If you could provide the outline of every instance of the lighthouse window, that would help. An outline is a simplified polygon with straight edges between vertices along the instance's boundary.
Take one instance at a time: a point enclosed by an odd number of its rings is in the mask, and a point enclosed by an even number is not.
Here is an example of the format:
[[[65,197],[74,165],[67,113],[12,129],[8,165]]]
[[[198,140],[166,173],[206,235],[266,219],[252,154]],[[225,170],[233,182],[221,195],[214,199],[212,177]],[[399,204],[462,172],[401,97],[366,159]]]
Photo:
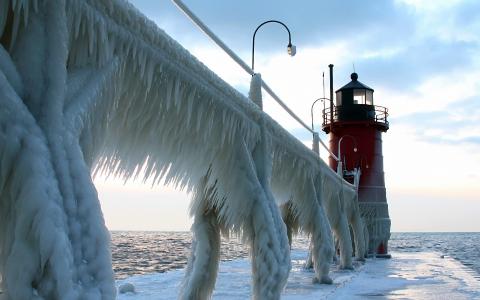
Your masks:
[[[336,106],[341,106],[342,104],[342,92],[338,91],[340,92],[336,92]]]
[[[356,104],[365,104],[366,94],[366,90],[354,90],[354,96],[353,103]]]
[[[373,105],[373,91],[367,90],[366,91],[366,104],[369,105]]]

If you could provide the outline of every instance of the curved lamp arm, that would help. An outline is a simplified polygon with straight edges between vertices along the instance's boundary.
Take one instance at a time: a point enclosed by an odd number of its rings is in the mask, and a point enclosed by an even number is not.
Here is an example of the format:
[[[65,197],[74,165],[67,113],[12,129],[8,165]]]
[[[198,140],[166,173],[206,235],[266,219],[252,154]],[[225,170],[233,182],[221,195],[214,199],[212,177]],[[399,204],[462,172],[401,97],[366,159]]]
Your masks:
[[[329,99],[324,97],[320,98],[319,98],[314,101],[311,106],[311,128],[313,132],[314,130],[314,120],[313,109],[315,104],[320,100],[323,102],[324,100],[328,100],[329,102]]]
[[[275,20],[269,20],[262,23],[255,29],[252,40],[252,69],[254,72],[254,60],[255,42],[255,38],[256,34],[259,29],[259,28],[268,23],[277,23],[281,25],[286,29],[288,33],[288,37],[289,41],[287,47],[287,51],[290,56],[294,56],[296,53],[296,48],[291,42],[291,35],[290,31],[287,26],[283,23],[279,21]]]

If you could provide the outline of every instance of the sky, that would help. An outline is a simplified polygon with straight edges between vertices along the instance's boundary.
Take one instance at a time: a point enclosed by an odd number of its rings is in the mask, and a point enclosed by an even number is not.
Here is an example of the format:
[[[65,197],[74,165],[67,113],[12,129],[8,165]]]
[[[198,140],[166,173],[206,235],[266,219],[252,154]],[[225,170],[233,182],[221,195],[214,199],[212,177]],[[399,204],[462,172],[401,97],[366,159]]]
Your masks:
[[[323,96],[322,75],[325,71],[325,94],[328,98],[328,64],[334,64],[334,88],[338,89],[350,81],[350,75],[354,70],[360,75],[358,80],[374,89],[374,104],[388,107],[390,128],[383,136],[384,167],[389,209],[393,232],[414,231],[480,231],[480,0],[455,0],[329,1],[307,0],[302,1],[266,0],[262,1],[184,0],[185,4],[227,45],[249,65],[251,61],[252,36],[256,27],[264,21],[274,19],[284,22],[290,29],[293,43],[297,48],[297,55],[291,58],[286,51],[288,40],[286,30],[278,24],[267,24],[257,32],[255,47],[255,69],[288,106],[307,124],[311,123],[310,108],[314,100]],[[167,186],[152,186],[136,182],[122,182],[111,179],[95,178],[106,223],[110,230],[155,230],[178,231],[189,230],[193,220],[188,215],[190,196]],[[250,77],[168,0],[130,0],[139,10],[232,86],[247,96]],[[289,116],[264,92],[264,111],[307,145],[311,145],[311,135]],[[313,122],[318,130],[321,124],[321,103],[317,103]],[[321,139],[327,142],[328,136],[322,132]],[[326,159],[325,149],[320,155]]]

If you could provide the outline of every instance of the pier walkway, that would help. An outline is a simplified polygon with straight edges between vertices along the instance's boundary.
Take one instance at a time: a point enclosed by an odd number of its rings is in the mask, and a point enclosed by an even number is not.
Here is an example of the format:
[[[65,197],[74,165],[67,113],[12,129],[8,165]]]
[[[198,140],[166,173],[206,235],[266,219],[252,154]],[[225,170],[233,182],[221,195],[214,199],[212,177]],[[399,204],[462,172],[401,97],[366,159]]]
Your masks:
[[[292,250],[292,270],[286,287],[282,295],[282,299],[451,299],[480,299],[480,282],[472,271],[452,258],[431,252],[421,252],[407,253],[392,252],[392,259],[368,259],[366,264],[357,264],[354,271],[341,271],[333,267],[331,274],[334,281],[334,285],[311,285],[312,271],[302,269],[306,254],[305,250]],[[176,299],[180,283],[184,273],[184,269],[165,273],[131,277],[117,282],[118,286],[128,282],[135,286],[136,293],[118,294],[118,300],[165,299]],[[251,294],[250,264],[248,260],[237,260],[221,263],[213,299],[249,299]]]

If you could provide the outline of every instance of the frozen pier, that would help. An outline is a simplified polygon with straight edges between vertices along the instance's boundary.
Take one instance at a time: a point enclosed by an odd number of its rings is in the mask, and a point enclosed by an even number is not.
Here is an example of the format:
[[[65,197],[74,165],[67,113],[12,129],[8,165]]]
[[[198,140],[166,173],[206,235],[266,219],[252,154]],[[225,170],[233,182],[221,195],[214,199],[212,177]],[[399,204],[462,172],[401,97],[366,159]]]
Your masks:
[[[392,259],[368,259],[366,264],[359,264],[355,266],[355,271],[345,271],[332,267],[331,275],[334,281],[334,285],[324,285],[312,284],[312,271],[303,269],[303,265],[306,251],[300,250],[292,250],[292,269],[285,289],[282,294],[282,299],[456,299],[480,299],[480,283],[475,274],[459,262],[447,256],[442,258],[441,254],[429,252],[399,253],[392,253]],[[118,299],[129,299],[133,300],[148,299],[176,299],[179,291],[179,286],[184,274],[184,269],[165,273],[136,276],[117,282],[119,286],[125,283],[132,283],[135,287],[136,293],[119,294]],[[250,264],[248,260],[237,260],[221,263],[216,286],[213,295],[213,299],[250,299],[251,292]]]

